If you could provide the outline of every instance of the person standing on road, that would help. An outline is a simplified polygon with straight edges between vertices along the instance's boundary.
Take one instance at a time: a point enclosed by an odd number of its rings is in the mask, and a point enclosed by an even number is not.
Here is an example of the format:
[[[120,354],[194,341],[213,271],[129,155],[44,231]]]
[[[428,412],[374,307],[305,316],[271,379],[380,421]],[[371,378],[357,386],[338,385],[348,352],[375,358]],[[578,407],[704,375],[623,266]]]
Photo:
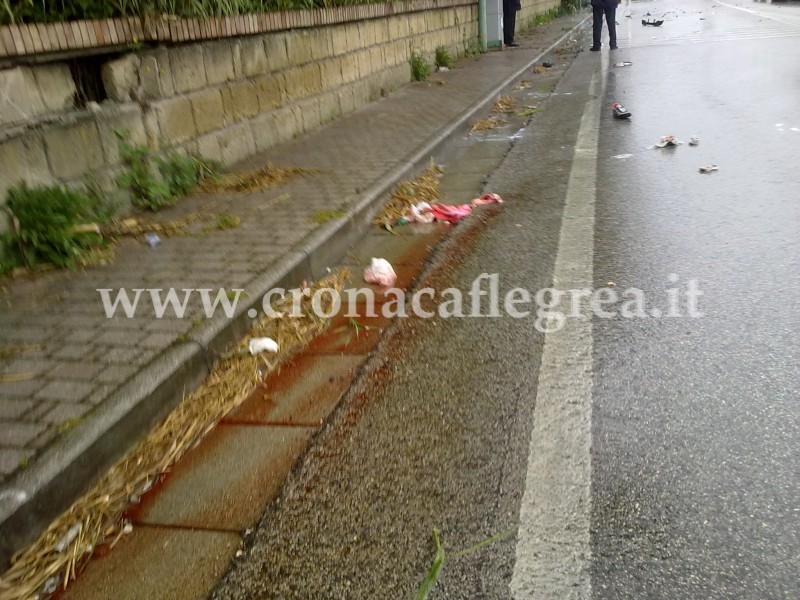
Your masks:
[[[516,19],[516,15],[517,11],[521,10],[521,0],[503,0],[503,29],[504,45],[510,47],[516,47],[520,45],[514,41]]]
[[[616,26],[615,16],[616,8],[621,0],[591,0],[591,4],[593,11],[593,44],[590,51],[599,51],[601,48],[601,39],[603,16],[605,18],[609,33],[609,43],[612,50],[617,49]]]

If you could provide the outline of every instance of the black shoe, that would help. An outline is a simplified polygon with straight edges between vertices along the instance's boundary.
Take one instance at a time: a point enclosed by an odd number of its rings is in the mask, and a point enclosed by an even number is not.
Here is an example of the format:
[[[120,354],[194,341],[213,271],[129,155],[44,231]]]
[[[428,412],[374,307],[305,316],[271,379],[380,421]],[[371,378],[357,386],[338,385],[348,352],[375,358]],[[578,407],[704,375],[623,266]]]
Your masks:
[[[515,42],[511,42],[504,44],[508,47],[519,47],[519,43]]]
[[[611,51],[612,50],[615,50],[619,48],[615,45],[614,45],[610,46]]]
[[[593,46],[588,50],[593,51],[600,51],[601,49],[601,48],[597,46]]]

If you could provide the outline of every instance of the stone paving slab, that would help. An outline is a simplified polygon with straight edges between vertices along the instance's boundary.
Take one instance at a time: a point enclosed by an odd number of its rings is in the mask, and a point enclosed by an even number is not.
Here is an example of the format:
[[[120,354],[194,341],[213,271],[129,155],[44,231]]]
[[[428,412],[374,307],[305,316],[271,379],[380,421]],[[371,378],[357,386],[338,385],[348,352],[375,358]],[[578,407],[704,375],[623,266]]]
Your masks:
[[[293,358],[267,377],[260,389],[256,390],[243,404],[232,411],[223,419],[224,423],[272,424],[320,426],[336,405],[356,375],[358,366],[364,361],[362,356],[316,356],[303,353]]]
[[[259,168],[267,163],[316,169],[313,174],[296,178],[278,188],[245,195],[195,195],[158,214],[163,221],[202,211],[240,216],[242,226],[224,231],[195,229],[187,235],[166,238],[153,249],[136,240],[122,240],[111,263],[79,272],[53,272],[9,283],[0,298],[0,347],[20,346],[20,353],[1,360],[0,406],[8,405],[0,419],[0,561],[4,564],[13,550],[32,540],[38,530],[68,505],[69,501],[124,452],[193,385],[206,376],[215,352],[247,331],[247,309],[260,303],[260,296],[271,287],[289,287],[324,274],[371,225],[372,214],[397,181],[413,177],[455,135],[464,135],[473,119],[484,111],[507,85],[525,74],[540,52],[569,36],[562,27],[578,25],[583,15],[542,26],[522,51],[495,52],[462,62],[448,73],[435,74],[429,83],[412,84],[348,116],[236,165],[237,169]],[[160,318],[146,294],[130,318],[118,312],[108,319],[97,289],[137,288],[244,288],[248,294],[231,319],[221,313],[206,319],[201,302],[190,302],[183,316],[166,311]],[[347,216],[320,224],[314,220],[321,211],[342,210]],[[187,363],[173,363],[181,352]]]
[[[238,532],[254,524],[272,499],[276,496],[285,477],[307,445],[316,429],[307,427],[280,427],[221,425],[213,430],[197,447],[183,458],[168,475],[151,501],[131,512],[136,523],[159,524]]]
[[[240,544],[240,537],[236,533],[213,531],[135,527],[132,534],[125,536],[107,555],[93,560],[81,575],[80,585],[71,586],[59,597],[65,600],[95,600],[102,599],[127,600],[158,599],[183,600],[201,600],[207,597],[233,557]]]

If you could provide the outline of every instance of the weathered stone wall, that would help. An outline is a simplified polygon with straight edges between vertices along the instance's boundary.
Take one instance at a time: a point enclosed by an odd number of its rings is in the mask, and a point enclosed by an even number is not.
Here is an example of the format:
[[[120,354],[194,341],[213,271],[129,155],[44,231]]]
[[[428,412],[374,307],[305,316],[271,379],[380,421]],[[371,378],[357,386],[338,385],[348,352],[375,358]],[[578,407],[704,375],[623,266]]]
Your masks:
[[[561,0],[522,0],[522,9],[517,13],[516,28],[517,31],[521,31],[528,27],[531,20],[538,15],[545,13],[552,9],[558,8],[561,4]]]
[[[31,184],[79,184],[90,176],[110,190],[122,167],[115,131],[126,130],[131,142],[154,148],[179,147],[230,165],[349,112],[410,81],[409,58],[413,50],[432,57],[436,47],[444,46],[457,57],[477,35],[477,4],[470,3],[338,24],[148,49],[112,58],[102,66],[102,82],[109,99],[81,110],[73,110],[76,87],[66,63],[17,67],[0,71],[0,202],[4,202],[7,189],[23,180]],[[558,4],[558,0],[527,0],[524,9],[542,12]],[[8,225],[0,218],[0,231]]]

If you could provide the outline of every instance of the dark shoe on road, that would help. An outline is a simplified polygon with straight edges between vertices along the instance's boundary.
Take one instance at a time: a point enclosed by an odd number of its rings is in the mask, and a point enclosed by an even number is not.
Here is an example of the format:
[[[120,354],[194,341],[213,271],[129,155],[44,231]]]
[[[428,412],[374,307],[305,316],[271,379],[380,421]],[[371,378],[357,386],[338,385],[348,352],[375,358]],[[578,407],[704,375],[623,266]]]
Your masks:
[[[591,48],[590,46],[590,51],[600,51],[601,48],[596,46],[592,46]]]
[[[611,51],[612,50],[615,50],[619,48],[615,45],[614,45],[610,46]]]
[[[513,41],[506,44],[504,44],[508,47],[518,47],[520,43],[514,42]]]

